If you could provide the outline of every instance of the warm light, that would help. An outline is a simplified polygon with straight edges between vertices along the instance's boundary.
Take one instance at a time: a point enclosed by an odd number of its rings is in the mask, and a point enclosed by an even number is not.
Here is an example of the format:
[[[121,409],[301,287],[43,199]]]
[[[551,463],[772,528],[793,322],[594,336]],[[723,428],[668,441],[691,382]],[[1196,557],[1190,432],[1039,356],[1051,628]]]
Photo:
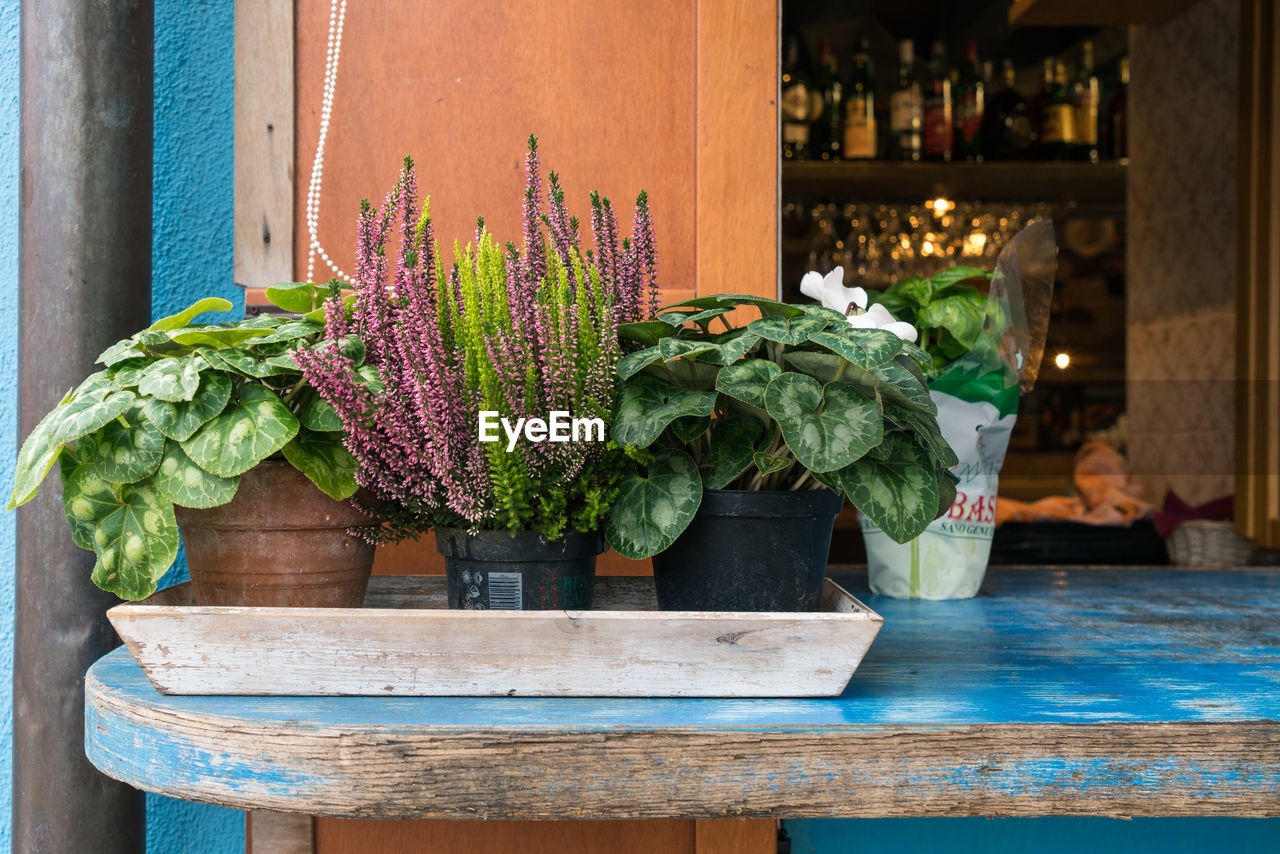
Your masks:
[[[1064,370],[1069,367],[1071,359],[1068,353],[1064,352],[1060,352],[1055,357],[1054,362],[1057,367]]]
[[[955,203],[943,197],[939,197],[929,202],[928,205],[932,210],[935,216],[940,217],[955,207]]]

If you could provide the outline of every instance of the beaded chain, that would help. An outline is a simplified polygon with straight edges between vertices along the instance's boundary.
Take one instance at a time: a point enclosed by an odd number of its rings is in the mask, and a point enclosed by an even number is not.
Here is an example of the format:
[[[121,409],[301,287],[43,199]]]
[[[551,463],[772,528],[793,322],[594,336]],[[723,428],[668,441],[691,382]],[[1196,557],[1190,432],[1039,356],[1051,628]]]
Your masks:
[[[332,113],[339,61],[339,57],[347,0],[331,0],[323,93],[319,132],[306,203],[306,222],[310,238],[306,281],[314,282],[314,258],[318,254],[331,271],[340,279],[349,282],[349,278],[331,259],[320,243],[318,236],[318,228],[325,145]]]

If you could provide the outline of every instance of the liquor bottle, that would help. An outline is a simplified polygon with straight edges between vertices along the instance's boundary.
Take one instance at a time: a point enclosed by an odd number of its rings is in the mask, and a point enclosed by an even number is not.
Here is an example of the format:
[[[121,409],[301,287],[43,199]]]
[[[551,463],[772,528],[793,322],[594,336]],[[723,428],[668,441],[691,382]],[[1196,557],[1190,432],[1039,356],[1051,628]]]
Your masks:
[[[1015,71],[1011,60],[1005,59],[1002,65],[1003,86],[987,100],[982,139],[984,156],[989,160],[1022,160],[1031,158],[1035,138],[1030,111],[1026,100],[1015,87]]]
[[[820,97],[817,116],[812,117],[812,148],[818,160],[840,160],[842,155],[844,112],[844,85],[839,79],[837,61],[831,52],[828,40],[824,38],[820,42],[820,64],[815,80],[815,91]]]
[[[864,39],[855,55],[853,70],[846,89],[846,107],[843,131],[844,155],[845,159],[873,159],[877,157],[877,140],[874,82],[869,56],[868,44]]]
[[[1041,159],[1052,160],[1067,160],[1072,156],[1075,140],[1074,122],[1075,116],[1074,104],[1067,84],[1065,66],[1060,61],[1054,65],[1053,84],[1050,90],[1048,104],[1045,109],[1040,140]]]
[[[924,115],[922,87],[914,72],[914,49],[912,40],[906,39],[899,42],[899,67],[897,84],[890,98],[890,126],[893,158],[900,160],[917,161],[922,159]]]
[[[1074,112],[1074,159],[1096,163],[1099,158],[1098,134],[1099,82],[1094,70],[1093,45],[1087,41],[1082,44],[1082,57],[1078,76],[1072,88],[1072,96]]]
[[[1123,57],[1120,61],[1120,76],[1118,85],[1108,104],[1106,125],[1108,129],[1108,138],[1107,153],[1112,160],[1128,161],[1127,140],[1127,90],[1130,76],[1129,57]]]
[[[800,38],[793,35],[788,38],[786,56],[782,72],[780,104],[783,158],[789,160],[807,160],[811,158],[810,144],[810,125],[812,108],[810,80],[800,60]]]
[[[983,157],[981,135],[985,106],[985,90],[981,67],[978,61],[976,40],[968,39],[965,43],[965,63],[960,71],[958,85],[954,92],[954,125],[955,131],[954,152],[955,158],[971,161],[981,161]]]
[[[953,111],[951,77],[948,68],[944,42],[939,40],[934,42],[929,65],[929,79],[925,96],[924,121],[924,157],[931,160],[950,161],[953,156]]]
[[[1052,57],[1046,57],[1043,61],[1043,70],[1040,88],[1030,101],[1029,106],[1033,124],[1033,156],[1037,159],[1043,159],[1040,142],[1043,135],[1044,125],[1048,110],[1050,96],[1053,86],[1054,61]]]

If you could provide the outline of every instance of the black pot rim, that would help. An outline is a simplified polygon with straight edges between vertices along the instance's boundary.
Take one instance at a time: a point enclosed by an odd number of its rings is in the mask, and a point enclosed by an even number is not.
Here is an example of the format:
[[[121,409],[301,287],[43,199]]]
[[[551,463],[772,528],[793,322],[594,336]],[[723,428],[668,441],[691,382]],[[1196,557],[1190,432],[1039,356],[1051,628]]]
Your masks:
[[[603,536],[599,530],[585,532],[569,531],[561,540],[547,541],[535,532],[527,531],[514,533],[504,530],[483,530],[472,533],[462,528],[439,527],[435,529],[437,550],[444,556],[491,561],[537,561],[574,560],[601,554],[604,550]]]
[[[843,507],[843,495],[828,489],[808,491],[777,491],[715,490],[705,489],[698,513],[705,515],[741,516],[768,518],[810,517],[821,514],[838,515]]]

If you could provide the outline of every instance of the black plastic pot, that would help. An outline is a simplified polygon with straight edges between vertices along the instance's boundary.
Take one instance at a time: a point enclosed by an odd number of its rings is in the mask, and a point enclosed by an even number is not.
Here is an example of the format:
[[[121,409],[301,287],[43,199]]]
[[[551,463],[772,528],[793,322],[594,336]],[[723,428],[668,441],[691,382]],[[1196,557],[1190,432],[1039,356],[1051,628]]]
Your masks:
[[[596,557],[604,550],[600,532],[571,533],[560,541],[548,542],[533,533],[510,534],[504,531],[483,531],[473,534],[461,529],[441,528],[436,531],[437,548],[445,558],[449,608],[474,610],[586,610],[591,608]]]
[[[661,610],[760,611],[802,612],[819,609],[834,521],[843,506],[842,496],[829,490],[798,492],[766,492],[705,490],[699,511],[689,526],[668,549],[653,558],[658,605]]]

